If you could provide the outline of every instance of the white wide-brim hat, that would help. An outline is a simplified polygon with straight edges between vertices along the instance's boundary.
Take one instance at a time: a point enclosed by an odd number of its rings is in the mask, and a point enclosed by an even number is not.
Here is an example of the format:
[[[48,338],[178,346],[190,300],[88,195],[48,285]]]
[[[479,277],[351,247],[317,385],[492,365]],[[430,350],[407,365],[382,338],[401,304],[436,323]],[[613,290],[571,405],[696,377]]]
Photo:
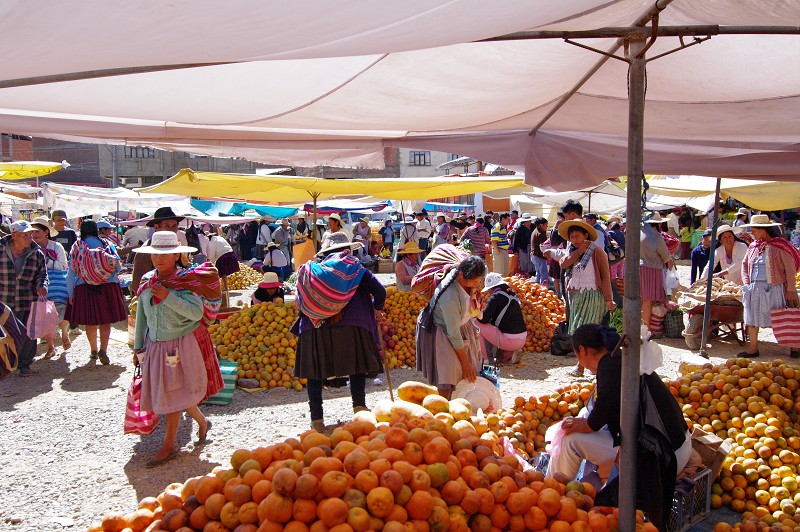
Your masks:
[[[749,223],[738,227],[779,227],[783,224],[776,222],[772,222],[767,214],[758,214],[752,216]]]
[[[482,377],[477,377],[474,383],[465,379],[461,380],[456,386],[452,396],[453,399],[460,398],[466,399],[470,404],[473,415],[477,414],[478,408],[485,413],[498,412],[502,405],[501,395],[497,387],[488,380]]]
[[[133,252],[151,254],[189,253],[198,252],[195,247],[181,245],[179,241],[176,233],[169,231],[159,231],[154,233],[150,240],[150,244],[142,247],[137,248],[132,250]]]
[[[498,286],[507,285],[506,281],[504,281],[502,275],[496,272],[492,272],[487,275],[485,279],[485,284],[482,292],[488,291]]]

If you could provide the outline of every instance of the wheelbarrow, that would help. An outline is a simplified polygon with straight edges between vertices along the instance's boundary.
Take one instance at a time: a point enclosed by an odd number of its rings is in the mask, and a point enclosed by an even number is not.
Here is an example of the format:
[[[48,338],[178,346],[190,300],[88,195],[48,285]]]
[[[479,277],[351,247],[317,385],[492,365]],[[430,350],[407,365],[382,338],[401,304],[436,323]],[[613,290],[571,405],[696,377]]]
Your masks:
[[[742,303],[734,299],[727,299],[710,303],[710,318],[709,337],[714,333],[720,340],[735,340],[740,346],[746,344],[747,336],[744,320],[744,309]],[[688,310],[689,322],[683,334],[688,347],[693,350],[701,350],[703,319],[705,305],[700,304]]]

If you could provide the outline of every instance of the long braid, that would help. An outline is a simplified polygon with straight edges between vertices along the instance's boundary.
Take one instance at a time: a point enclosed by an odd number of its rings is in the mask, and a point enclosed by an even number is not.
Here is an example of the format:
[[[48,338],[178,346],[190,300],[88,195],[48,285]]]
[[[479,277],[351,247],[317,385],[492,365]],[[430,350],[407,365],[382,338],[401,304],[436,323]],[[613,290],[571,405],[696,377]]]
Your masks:
[[[452,268],[437,289],[430,303],[431,313],[433,313],[434,309],[440,298],[443,293],[455,282],[458,277],[459,268]]]

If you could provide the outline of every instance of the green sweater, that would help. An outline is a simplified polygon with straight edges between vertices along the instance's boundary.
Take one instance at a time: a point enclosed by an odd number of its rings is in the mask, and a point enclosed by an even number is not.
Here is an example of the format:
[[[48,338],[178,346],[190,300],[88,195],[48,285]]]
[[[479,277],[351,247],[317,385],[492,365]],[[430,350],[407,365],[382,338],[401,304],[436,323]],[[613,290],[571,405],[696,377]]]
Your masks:
[[[203,316],[203,306],[201,298],[194,294],[187,294],[171,290],[168,297],[155,306],[152,302],[153,296],[149,288],[141,293],[137,305],[134,347],[137,350],[144,348],[146,334],[153,341],[162,341],[178,339],[194,331],[201,323]]]

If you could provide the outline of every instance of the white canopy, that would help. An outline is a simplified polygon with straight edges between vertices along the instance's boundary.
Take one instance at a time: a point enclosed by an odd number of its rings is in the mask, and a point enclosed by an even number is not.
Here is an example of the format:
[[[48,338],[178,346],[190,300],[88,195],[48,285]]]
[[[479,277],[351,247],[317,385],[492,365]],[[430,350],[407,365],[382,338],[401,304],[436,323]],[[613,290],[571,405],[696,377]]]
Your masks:
[[[446,151],[525,170],[529,184],[561,190],[579,189],[626,173],[628,122],[626,64],[556,40],[471,42],[524,30],[581,30],[630,25],[653,8],[654,1],[632,0],[508,0],[500,3],[475,0],[381,2],[355,0],[279,3],[256,0],[181,0],[143,5],[122,0],[84,0],[77,18],[72,4],[51,0],[9,0],[0,7],[0,29],[7,42],[25,42],[25,46],[0,49],[0,90],[0,120],[6,131],[77,141],[142,145],[209,155],[244,157],[269,163],[310,166],[319,164],[382,167],[384,147],[393,146]],[[800,48],[797,35],[716,35],[709,40],[648,63],[644,162],[648,173],[800,180]],[[783,0],[673,0],[660,15],[659,26],[711,24],[722,25],[800,26],[800,3]],[[651,58],[680,46],[676,37],[659,37],[646,55]],[[582,44],[617,52],[617,39],[580,39]],[[91,79],[105,69],[133,69],[147,72]],[[221,63],[154,73],[153,66]],[[577,87],[577,91],[537,130],[538,125]],[[81,79],[32,86],[28,83],[55,79]],[[582,87],[579,81],[602,63]],[[31,28],[44,28],[31,40]]]
[[[191,212],[192,208],[188,197],[169,194],[154,194],[138,193],[124,188],[110,189],[81,186],[60,185],[47,182],[42,185],[45,208],[52,210],[60,209],[64,210],[69,218],[88,216],[122,210],[134,210],[140,212],[151,213],[163,206],[171,207],[176,213],[184,213]]]
[[[721,193],[726,196],[730,196],[754,209],[763,210],[779,210],[800,207],[800,183],[752,180],[722,179],[720,183]],[[680,176],[670,179],[655,179],[648,182],[649,190],[667,196],[680,197],[695,196],[703,194],[709,194],[714,195],[717,179],[712,177],[693,176]]]

